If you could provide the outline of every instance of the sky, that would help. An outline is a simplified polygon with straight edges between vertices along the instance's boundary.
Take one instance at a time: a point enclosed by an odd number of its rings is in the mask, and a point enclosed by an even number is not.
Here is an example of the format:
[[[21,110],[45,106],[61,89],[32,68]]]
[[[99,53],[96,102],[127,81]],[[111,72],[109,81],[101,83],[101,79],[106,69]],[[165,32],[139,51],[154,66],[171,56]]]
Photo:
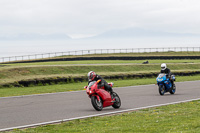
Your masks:
[[[189,33],[200,34],[200,14],[200,7],[199,9],[200,1],[198,0],[0,0],[0,36],[16,36],[22,34],[39,34],[43,35],[54,34],[64,34],[68,35],[73,38],[81,38],[93,36],[103,33],[107,31],[119,29],[136,28],[140,28],[150,30],[155,30],[167,32],[182,33]]]
[[[0,57],[22,55],[26,55],[38,53],[57,52],[90,49],[140,48],[159,47],[200,47],[200,7],[199,9],[200,1],[198,0],[0,0]]]

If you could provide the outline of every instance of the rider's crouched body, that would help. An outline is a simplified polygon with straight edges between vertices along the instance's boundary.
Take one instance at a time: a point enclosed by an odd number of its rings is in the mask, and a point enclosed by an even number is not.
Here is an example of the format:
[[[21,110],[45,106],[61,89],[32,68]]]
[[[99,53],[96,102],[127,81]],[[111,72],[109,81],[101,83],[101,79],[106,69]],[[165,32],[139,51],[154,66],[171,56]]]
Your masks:
[[[89,72],[88,73],[88,78],[89,82],[88,80],[88,86],[90,82],[95,81],[101,80],[101,86],[104,86],[105,90],[111,93],[110,94],[114,93],[113,92],[112,87],[108,85],[108,83],[100,76],[95,73],[96,72],[91,71]]]
[[[166,67],[168,66],[164,63],[161,64],[161,69],[160,73],[164,73],[168,75],[167,76],[170,80],[172,84],[173,86],[174,84],[174,82],[171,76],[172,75],[170,69]]]

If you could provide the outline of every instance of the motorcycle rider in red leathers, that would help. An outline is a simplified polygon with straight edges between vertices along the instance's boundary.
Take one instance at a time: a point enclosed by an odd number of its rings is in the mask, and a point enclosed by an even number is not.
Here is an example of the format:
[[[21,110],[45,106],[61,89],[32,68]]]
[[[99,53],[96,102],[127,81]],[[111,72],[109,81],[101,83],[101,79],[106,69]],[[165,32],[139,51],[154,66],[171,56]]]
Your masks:
[[[88,81],[89,79],[88,84],[88,86],[90,82],[95,81],[101,80],[101,86],[104,86],[105,90],[109,92],[110,92],[111,96],[113,92],[111,85],[110,87],[107,82],[100,76],[95,73],[94,71],[92,71],[88,72],[88,76],[87,74],[88,78]]]

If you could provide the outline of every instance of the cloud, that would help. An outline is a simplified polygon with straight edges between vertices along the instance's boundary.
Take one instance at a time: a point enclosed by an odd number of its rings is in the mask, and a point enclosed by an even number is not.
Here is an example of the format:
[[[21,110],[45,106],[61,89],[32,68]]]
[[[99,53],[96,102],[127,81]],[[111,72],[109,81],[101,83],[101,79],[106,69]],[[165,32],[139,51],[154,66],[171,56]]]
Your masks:
[[[32,1],[22,0],[0,0],[0,35],[14,35],[31,33],[42,34],[67,34],[73,36],[86,36],[99,34],[110,30],[117,29],[124,29],[132,27],[137,27],[145,29],[154,30],[159,30],[168,32],[183,33],[200,33],[200,17],[198,14],[200,11],[199,4],[200,6],[200,1],[196,0],[191,1],[187,0],[167,0],[165,1],[155,0],[89,0],[36,0]]]

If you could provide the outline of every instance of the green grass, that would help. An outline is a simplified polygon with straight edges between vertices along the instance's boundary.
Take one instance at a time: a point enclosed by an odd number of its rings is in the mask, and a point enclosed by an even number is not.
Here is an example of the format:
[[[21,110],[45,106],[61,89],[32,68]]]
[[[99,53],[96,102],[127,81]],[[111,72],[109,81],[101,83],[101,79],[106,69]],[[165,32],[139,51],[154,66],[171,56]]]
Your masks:
[[[35,128],[31,128],[20,130],[15,130],[10,132],[15,133],[31,133],[35,132],[40,133],[70,133],[74,132],[81,133],[124,133],[128,132],[129,133],[136,132],[159,133],[166,133],[170,132],[181,133],[200,133],[200,118],[199,120],[200,112],[200,101],[193,101],[191,102],[183,103],[171,105],[152,108],[129,112],[110,116],[96,117],[84,119],[80,119],[67,122],[64,122],[60,124],[40,126]]]
[[[44,78],[49,77],[47,78],[54,77],[71,77],[82,76],[86,76],[87,73],[92,70],[101,75],[107,75],[111,74],[112,75],[118,73],[122,73],[120,74],[127,73],[140,73],[160,71],[160,64],[111,64],[109,65],[88,65],[80,66],[82,65],[72,66],[56,66],[52,65],[46,66],[37,66],[11,67],[2,67],[0,70],[0,84],[10,83],[13,82],[23,80],[39,78]],[[168,65],[169,68],[172,68],[172,72],[177,70],[186,71],[199,70],[200,68],[200,63],[173,63]]]
[[[87,82],[81,82],[79,83],[72,83],[64,84],[50,85],[42,86],[26,87],[22,87],[4,88],[0,88],[0,97],[14,96],[27,95],[35,94],[48,93],[62,92],[69,91],[74,91],[83,90],[83,87],[87,85]],[[114,82],[114,87],[134,86],[137,85],[156,84],[156,78],[143,78],[141,79],[136,79],[118,80],[106,80],[109,82]],[[200,75],[197,75],[193,76],[177,76],[177,82],[184,81],[200,80]]]

